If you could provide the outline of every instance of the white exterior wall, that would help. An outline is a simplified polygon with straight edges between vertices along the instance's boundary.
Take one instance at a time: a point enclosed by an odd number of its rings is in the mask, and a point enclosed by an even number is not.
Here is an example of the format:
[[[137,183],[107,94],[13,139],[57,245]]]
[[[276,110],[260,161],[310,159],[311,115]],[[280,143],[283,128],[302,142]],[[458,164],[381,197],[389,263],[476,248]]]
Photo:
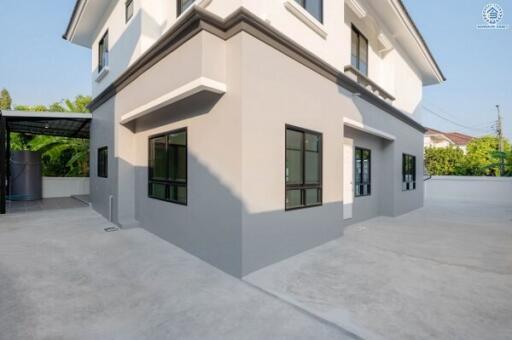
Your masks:
[[[88,195],[90,190],[89,181],[89,177],[43,177],[42,183],[43,193],[43,198],[47,198],[68,197],[76,195]]]
[[[396,98],[394,105],[405,112],[414,113],[422,97],[422,82],[417,72],[403,50],[396,44],[395,48],[385,53],[381,52],[382,47],[377,41],[378,34],[382,32],[392,41],[392,36],[365,0],[361,2],[370,15],[364,21],[360,20],[344,2],[339,0],[324,0],[324,17],[323,24],[310,17],[315,24],[308,26],[300,17],[287,8],[294,6],[300,11],[301,7],[296,5],[294,0],[263,1],[259,0],[197,0],[196,3],[219,16],[224,18],[242,6],[246,8],[321,58],[341,71],[350,64],[351,36],[351,23],[355,24],[369,40],[369,77]],[[92,77],[93,97],[99,94],[131,64],[150,47],[176,22],[176,0],[134,0],[134,14],[129,22],[125,24],[125,0],[118,0],[111,5],[110,15],[102,20],[92,47]],[[109,34],[109,72],[101,81],[97,82],[98,42],[108,28]]]
[[[512,204],[512,178],[482,177],[458,176],[435,176],[425,184],[425,194],[426,199],[452,199],[460,201],[503,202]]]

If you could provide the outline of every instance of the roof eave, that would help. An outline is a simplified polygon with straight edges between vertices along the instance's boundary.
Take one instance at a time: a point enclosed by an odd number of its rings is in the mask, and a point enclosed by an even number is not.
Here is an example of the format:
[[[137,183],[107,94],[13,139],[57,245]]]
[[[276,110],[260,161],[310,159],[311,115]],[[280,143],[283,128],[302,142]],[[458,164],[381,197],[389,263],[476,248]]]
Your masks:
[[[435,77],[439,83],[446,81],[446,78],[426,42],[426,41],[416,25],[407,9],[404,4],[402,0],[391,0],[395,3],[398,4],[399,8],[404,14],[405,23],[408,27],[412,29],[413,34],[418,42],[419,46],[425,53],[429,63],[431,64]]]
[[[87,0],[76,0],[75,3],[74,7],[65,32],[62,36],[62,38],[71,42],[72,42],[74,34],[75,31],[81,16]]]

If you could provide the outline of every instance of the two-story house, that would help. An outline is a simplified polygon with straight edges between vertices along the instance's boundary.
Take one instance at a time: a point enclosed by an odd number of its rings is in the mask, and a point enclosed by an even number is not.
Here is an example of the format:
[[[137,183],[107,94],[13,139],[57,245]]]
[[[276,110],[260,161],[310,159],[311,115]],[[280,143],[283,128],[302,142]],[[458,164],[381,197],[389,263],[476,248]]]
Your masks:
[[[444,78],[425,42],[400,0],[100,0],[78,0],[63,38],[92,50],[92,74],[91,179],[91,198],[94,209],[123,227],[139,225],[227,272],[239,277],[280,260],[341,236],[345,225],[380,215],[397,216],[423,205],[423,127],[411,117],[421,99],[423,86],[441,83]]]

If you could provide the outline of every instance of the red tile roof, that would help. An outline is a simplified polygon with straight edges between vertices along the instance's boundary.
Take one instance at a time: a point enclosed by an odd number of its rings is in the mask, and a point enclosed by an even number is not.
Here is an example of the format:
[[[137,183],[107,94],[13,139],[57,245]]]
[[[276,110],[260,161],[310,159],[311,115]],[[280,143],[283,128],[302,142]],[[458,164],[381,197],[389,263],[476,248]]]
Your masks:
[[[470,141],[474,139],[474,137],[457,132],[444,132],[437,130],[429,128],[428,127],[426,134],[429,135],[442,135],[449,139],[450,140],[456,145],[462,146],[467,145]]]

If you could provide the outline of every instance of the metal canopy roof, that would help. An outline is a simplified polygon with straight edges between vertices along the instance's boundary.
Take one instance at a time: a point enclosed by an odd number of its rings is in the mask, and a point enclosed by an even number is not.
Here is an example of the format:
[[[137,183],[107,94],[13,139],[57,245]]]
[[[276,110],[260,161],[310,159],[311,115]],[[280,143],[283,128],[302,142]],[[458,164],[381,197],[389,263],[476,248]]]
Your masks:
[[[35,112],[21,111],[1,110],[0,115],[6,118],[7,128],[10,132],[16,132],[45,135],[80,138],[89,139],[90,121],[93,114],[87,113],[61,112]]]

